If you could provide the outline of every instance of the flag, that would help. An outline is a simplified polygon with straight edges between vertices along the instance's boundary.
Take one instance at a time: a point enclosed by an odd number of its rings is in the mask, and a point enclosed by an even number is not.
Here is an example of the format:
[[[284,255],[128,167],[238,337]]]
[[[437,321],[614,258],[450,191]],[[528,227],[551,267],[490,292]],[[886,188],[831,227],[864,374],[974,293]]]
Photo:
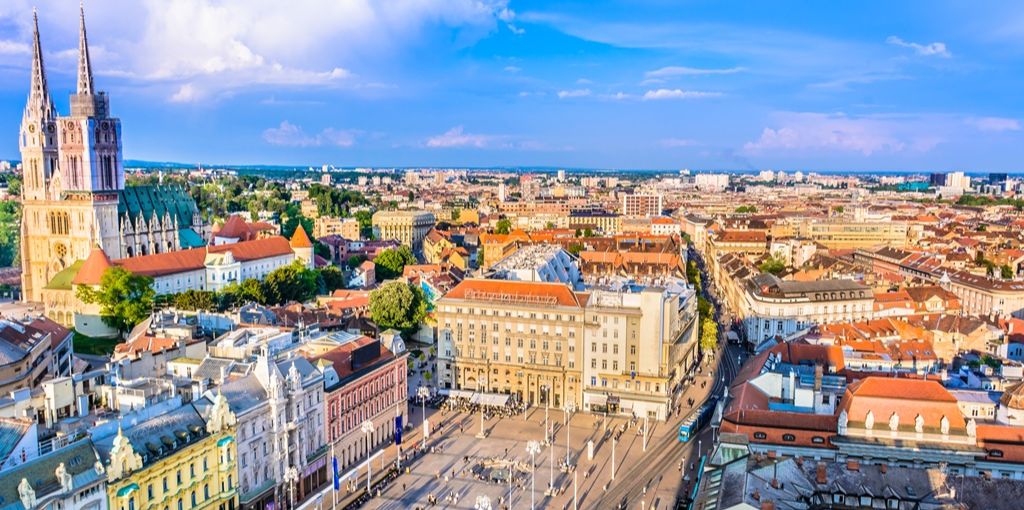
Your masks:
[[[337,458],[334,454],[334,449],[332,443],[332,455],[333,477],[333,481],[334,491],[340,491],[340,478],[339,467]]]
[[[395,445],[402,445],[402,416],[400,415],[395,417],[395,431],[394,435],[395,439]]]

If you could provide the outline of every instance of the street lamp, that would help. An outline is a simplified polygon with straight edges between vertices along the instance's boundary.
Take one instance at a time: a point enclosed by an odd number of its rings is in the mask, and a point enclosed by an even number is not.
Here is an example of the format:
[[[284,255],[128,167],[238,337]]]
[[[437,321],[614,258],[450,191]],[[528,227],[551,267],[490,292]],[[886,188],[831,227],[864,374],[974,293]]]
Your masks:
[[[290,500],[290,504],[291,508],[295,508],[295,485],[299,478],[297,469],[293,466],[289,466],[285,471],[284,476],[285,481],[289,486]]]
[[[425,450],[428,431],[428,427],[427,422],[425,416],[425,401],[430,395],[430,390],[426,387],[420,386],[417,391],[417,395],[421,401],[422,422],[423,434],[423,447]]]
[[[480,432],[475,436],[479,439],[486,439],[486,433],[484,429],[484,406],[480,404]],[[486,378],[481,378],[481,384],[486,386]]]
[[[565,417],[566,437],[566,468],[568,469],[571,463],[570,454],[571,449],[570,442],[570,417],[576,410],[575,402],[568,402],[564,408],[566,419]]]
[[[534,440],[532,440],[527,443],[527,452],[531,457],[531,510],[535,509],[535,474],[536,466],[535,457],[541,450],[539,442]]]
[[[611,480],[614,481],[615,477],[615,454],[616,438],[613,432],[612,439],[612,447],[611,470]]]
[[[369,455],[371,448],[369,436],[374,432],[374,427],[371,421],[367,420],[361,424],[361,431],[366,435],[367,439],[367,492],[370,496],[371,486],[371,477],[372,479],[371,471],[372,463],[369,457]]]

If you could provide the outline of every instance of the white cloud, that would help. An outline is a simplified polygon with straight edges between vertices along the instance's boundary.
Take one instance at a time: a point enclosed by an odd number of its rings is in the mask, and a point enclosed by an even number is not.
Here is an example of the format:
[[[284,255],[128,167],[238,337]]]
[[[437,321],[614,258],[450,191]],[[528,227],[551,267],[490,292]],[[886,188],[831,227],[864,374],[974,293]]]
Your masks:
[[[768,151],[807,152],[853,152],[869,156],[881,153],[898,153],[907,151],[926,152],[944,141],[943,136],[937,132],[945,128],[942,119],[893,116],[875,116],[853,117],[840,113],[831,114],[821,113],[787,113],[778,114],[779,125],[775,127],[766,127],[757,140],[744,144],[744,151],[750,153],[760,153]]]
[[[197,101],[202,95],[193,84],[189,83],[181,86],[169,99],[171,102],[178,103],[188,103]]]
[[[981,131],[993,132],[1016,131],[1021,130],[1021,124],[1017,119],[996,117],[983,117],[979,118],[970,118],[965,121],[970,125]]]
[[[717,92],[687,91],[680,89],[663,89],[649,90],[643,94],[643,100],[688,99],[720,97],[722,94]]]
[[[589,79],[585,78],[580,78],[576,80],[576,83],[580,85],[588,85],[593,83],[593,81]]]
[[[576,89],[574,90],[563,90],[558,92],[557,95],[559,99],[582,97],[591,96],[591,89]]]
[[[919,55],[924,56],[936,56],[949,59],[952,55],[948,50],[944,42],[935,42],[927,44],[923,44],[906,41],[896,36],[890,36],[885,40],[889,44],[901,47],[912,49]]]
[[[178,0],[171,2],[156,0],[111,0],[90,3],[86,8],[96,73],[103,75],[113,69],[119,77],[163,86],[168,97],[180,91],[181,83],[191,83],[207,97],[216,97],[221,93],[267,85],[358,87],[352,69],[372,67],[374,62],[420,44],[437,28],[452,29],[455,47],[469,45],[506,24],[516,32],[512,22],[516,14],[507,8],[508,0],[348,0],[343,2],[259,0]],[[67,48],[77,35],[77,4],[55,1],[43,11],[44,39],[63,39]],[[30,2],[3,2],[0,17],[20,23],[23,35],[32,18]],[[27,53],[26,41],[0,41],[0,57],[8,53]],[[123,49],[122,53],[101,55],[103,46]],[[48,44],[47,51],[58,51],[57,43]],[[16,62],[0,58],[0,65]],[[24,59],[19,57],[16,64],[26,66]]]
[[[745,71],[743,67],[737,67],[717,69],[712,68],[710,69],[679,66],[668,66],[644,73],[647,78],[660,78],[684,76],[714,75],[733,74]]]
[[[309,135],[300,127],[285,120],[276,128],[265,129],[262,136],[265,142],[274,145],[292,147],[308,147],[325,146],[350,147],[354,144],[358,131],[352,130],[339,130],[332,128],[326,128],[316,135]]]
[[[523,69],[517,66],[510,65],[503,68],[504,72],[514,73],[518,73]]]
[[[473,134],[464,132],[463,126],[457,126],[452,128],[443,134],[430,137],[426,140],[425,145],[431,148],[444,148],[467,147],[483,148],[497,138],[489,135]]]
[[[695,147],[702,145],[699,141],[691,139],[679,138],[668,138],[657,141],[660,146],[670,148]]]
[[[31,49],[28,44],[9,40],[0,40],[0,55],[21,55],[30,53]]]

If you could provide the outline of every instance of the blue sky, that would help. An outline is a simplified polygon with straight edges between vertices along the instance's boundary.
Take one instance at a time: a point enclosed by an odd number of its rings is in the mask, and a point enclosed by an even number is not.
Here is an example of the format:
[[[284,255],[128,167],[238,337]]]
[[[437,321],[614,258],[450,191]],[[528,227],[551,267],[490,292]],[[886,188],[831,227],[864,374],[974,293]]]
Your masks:
[[[626,2],[479,0],[176,0],[91,0],[86,9],[97,86],[111,95],[112,110],[124,123],[125,158],[182,162],[364,166],[553,166],[626,168],[1024,171],[1024,9],[1016,2],[873,1],[851,2],[752,2],[636,0]],[[0,7],[0,119],[0,158],[17,158],[17,132],[27,92],[32,2],[5,0]],[[73,87],[77,34],[77,1],[41,0],[38,8],[51,92],[63,112]]]

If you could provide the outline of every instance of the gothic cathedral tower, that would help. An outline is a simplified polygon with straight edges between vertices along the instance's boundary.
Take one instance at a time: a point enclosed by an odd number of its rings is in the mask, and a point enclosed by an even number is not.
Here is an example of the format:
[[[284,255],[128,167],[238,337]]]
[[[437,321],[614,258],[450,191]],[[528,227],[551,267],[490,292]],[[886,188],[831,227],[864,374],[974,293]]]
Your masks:
[[[37,17],[35,21],[30,93],[24,114],[19,139],[24,175],[22,229],[22,266],[23,296],[26,301],[41,301],[42,290],[55,275],[77,261],[86,259],[94,246],[100,246],[112,260],[124,257],[118,222],[118,191],[124,188],[120,120],[109,116],[109,105],[107,95],[94,89],[83,8],[81,12],[77,91],[71,97],[71,116],[58,118],[47,88]]]

